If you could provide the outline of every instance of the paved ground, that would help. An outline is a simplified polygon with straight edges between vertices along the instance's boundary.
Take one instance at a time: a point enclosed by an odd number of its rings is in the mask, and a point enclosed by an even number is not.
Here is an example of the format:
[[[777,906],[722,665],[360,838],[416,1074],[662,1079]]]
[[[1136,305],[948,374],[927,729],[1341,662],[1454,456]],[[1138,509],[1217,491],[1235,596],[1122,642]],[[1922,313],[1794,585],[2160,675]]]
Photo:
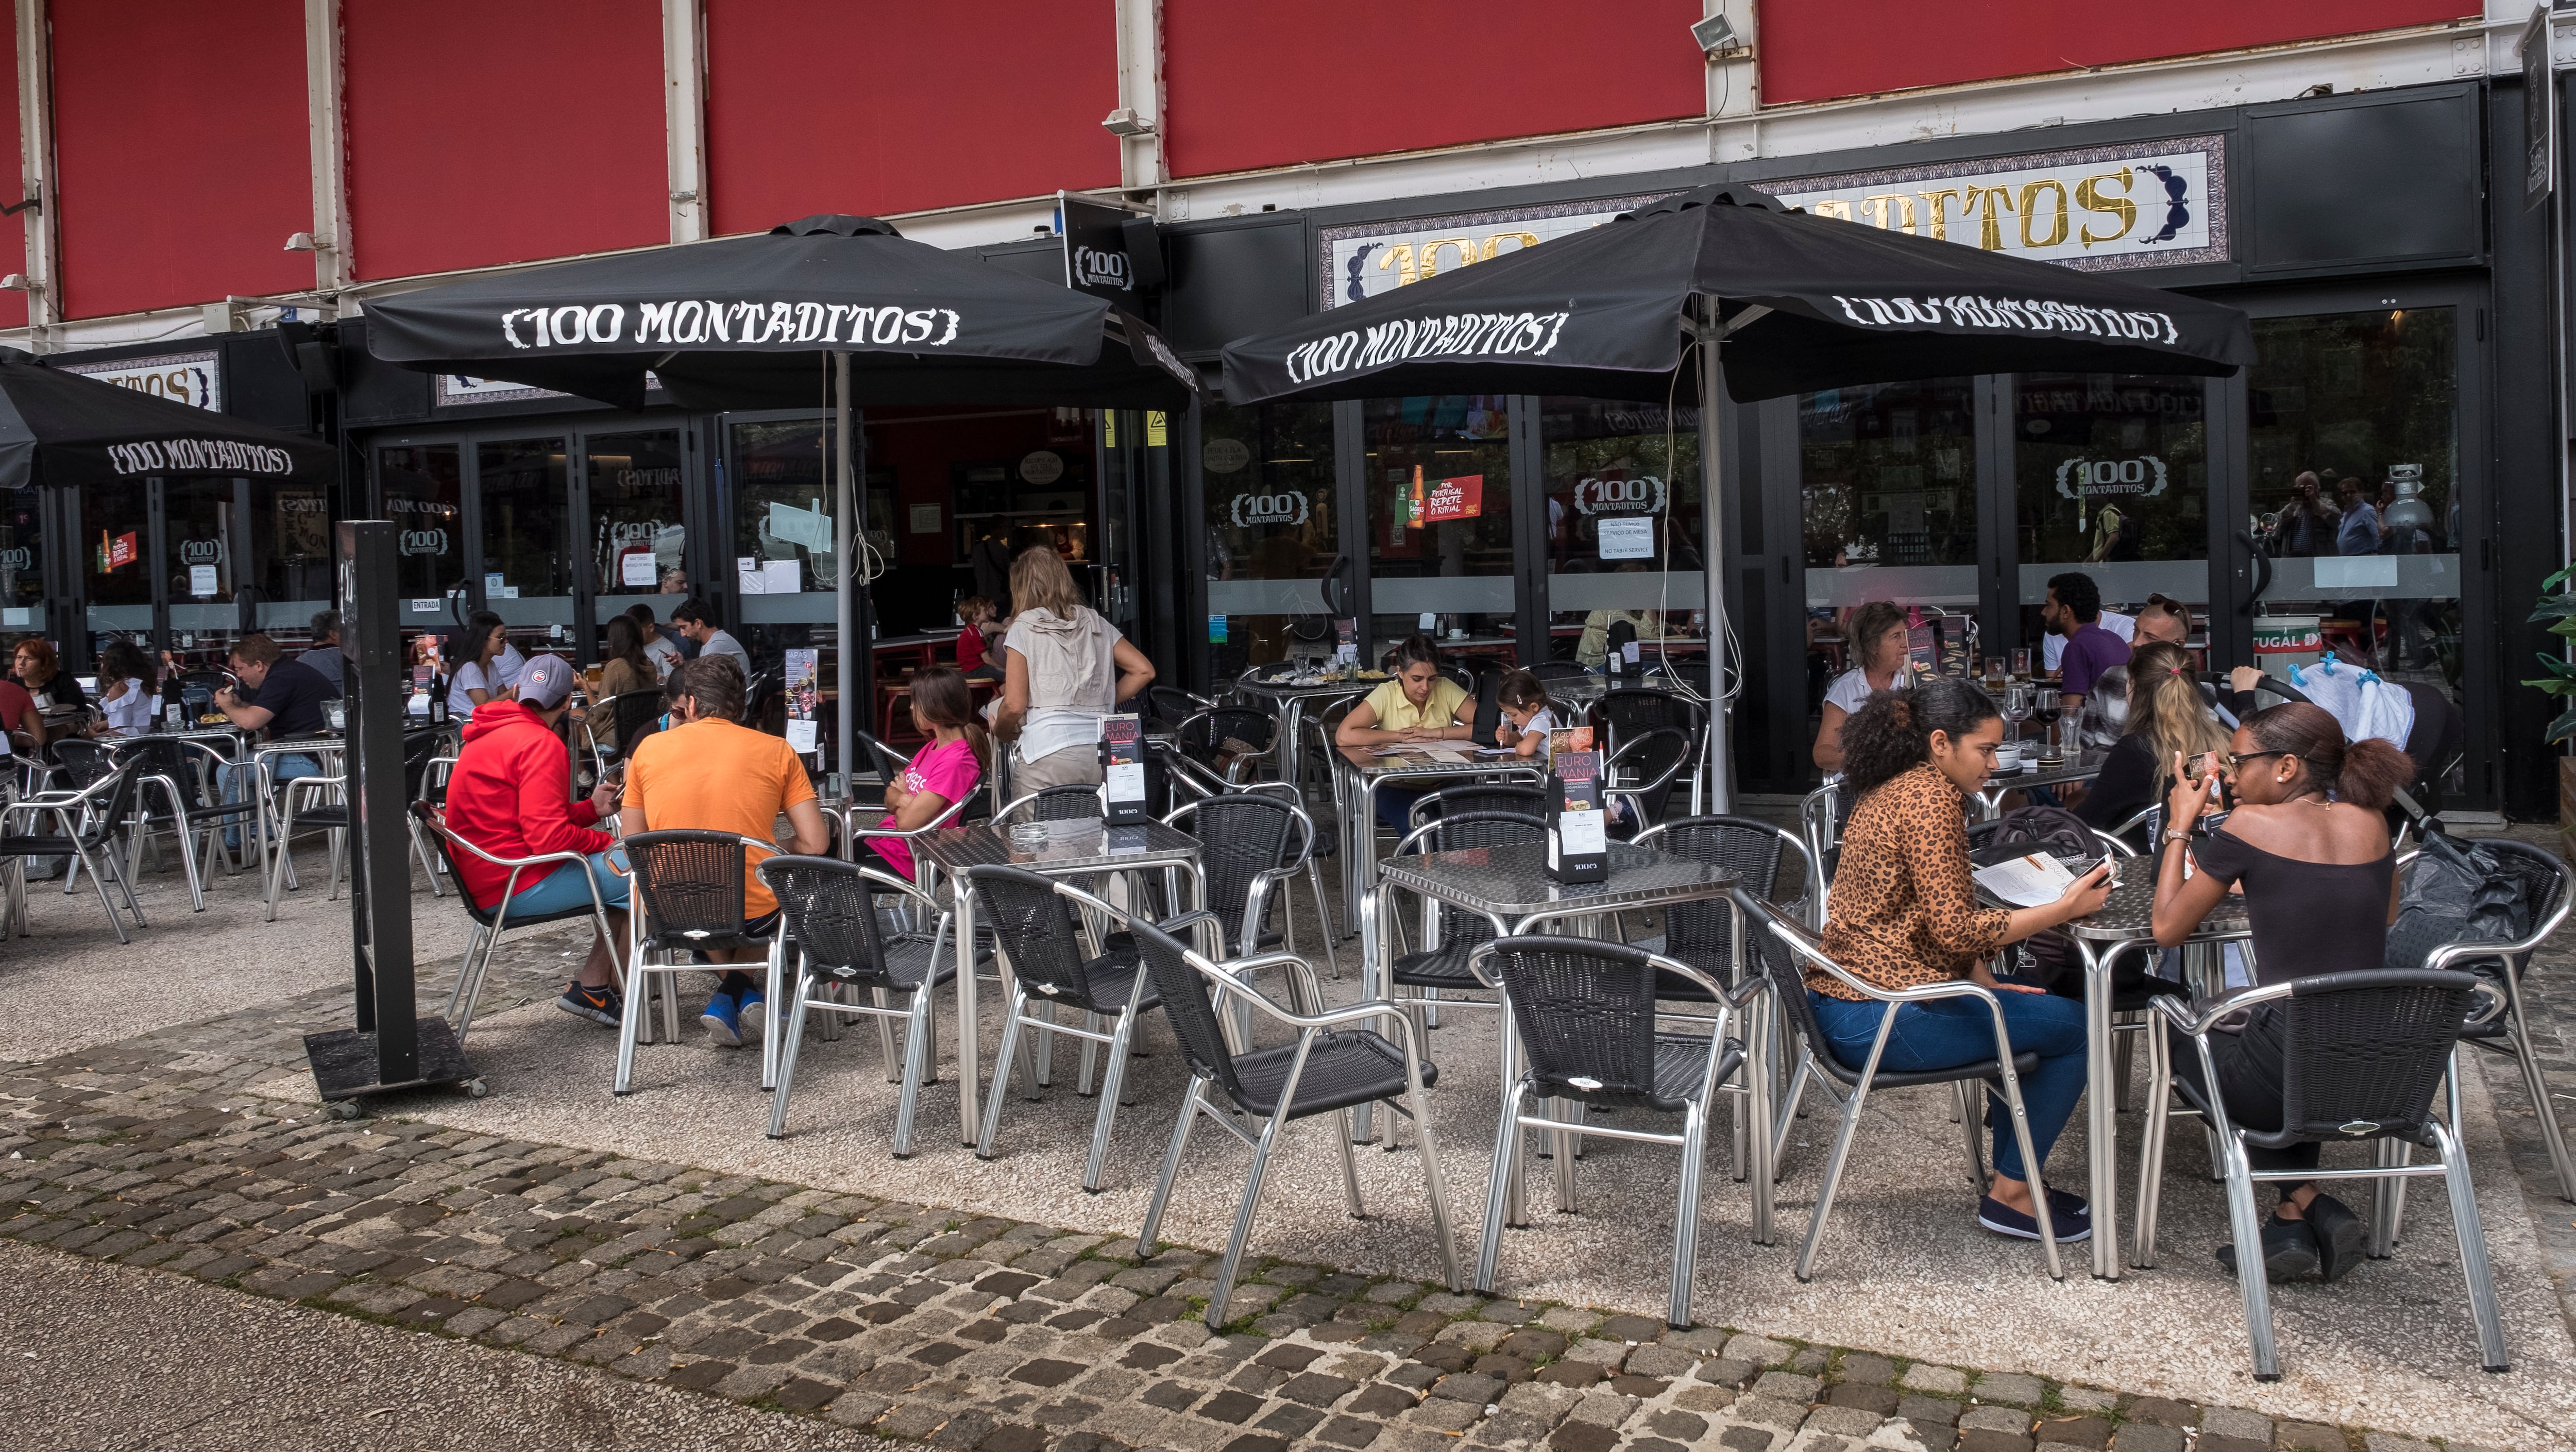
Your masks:
[[[66,1288],[47,1302],[0,1290],[0,1343],[61,1340],[46,1318],[81,1294],[134,1299],[135,1321],[215,1328],[325,1324],[408,1348],[427,1376],[525,1377],[488,1386],[513,1400],[577,1410],[593,1388],[652,1437],[696,1387],[768,1410],[740,1413],[743,1445],[811,1445],[835,1427],[1015,1452],[1124,1444],[1259,1452],[1291,1442],[1404,1449],[1455,1444],[1607,1452],[1618,1446],[2096,1448],[2418,1447],[2426,1444],[2145,1395],[2143,1367],[2124,1359],[2063,1380],[1955,1365],[1983,1360],[1977,1338],[1922,1362],[1711,1329],[1665,1334],[1654,1294],[1595,1310],[1537,1299],[1482,1302],[1321,1249],[1258,1264],[1221,1338],[1195,1319],[1211,1268],[1203,1251],[1173,1247],[1147,1263],[1092,1228],[949,1208],[981,1197],[867,1194],[883,1141],[806,1180],[431,1123],[513,1102],[413,1100],[393,1119],[338,1126],[253,1091],[301,1061],[297,1036],[345,1014],[336,905],[290,902],[290,924],[266,930],[211,914],[180,931],[228,950],[189,953],[193,990],[238,1009],[210,1020],[120,1019],[113,996],[55,1052],[35,1045],[0,1075],[0,1238],[54,1247],[0,1258],[0,1288],[26,1275]],[[2569,1418],[2540,1398],[2509,1419],[2528,1381],[2477,1377],[2464,1348],[2449,1364],[2464,1400],[2496,1411],[2477,1439],[2508,1446],[2560,1446]],[[494,1004],[551,996],[570,944],[531,935],[495,973]],[[688,1113],[738,1087],[700,1074],[720,1058],[686,1045],[660,1053],[675,1078],[634,1102]],[[113,1338],[56,1392],[126,1397]],[[2533,1142],[2511,1082],[2490,1073],[2491,1100],[2518,1152]],[[535,1008],[488,1023],[494,1064],[512,1063],[501,1029],[581,1026]],[[0,981],[43,969],[42,937],[0,950]],[[873,1110],[817,1097],[817,1121],[882,1125]],[[2424,1214],[2399,1259],[2435,1254],[2447,1226]],[[98,1446],[74,1414],[28,1445]],[[385,1445],[477,1445],[468,1424]],[[2444,1431],[2358,1402],[2346,1420]],[[972,1165],[950,1141],[929,1137],[919,1164]],[[832,1045],[853,1067],[873,1065],[873,1034]],[[584,1431],[566,1409],[560,1443],[596,1443],[626,1430]],[[1014,1105],[1007,1123],[1036,1131],[1050,1105]],[[1855,1256],[1851,1274],[1901,1280],[1890,1265]],[[354,1383],[361,1413],[403,1401]],[[2169,1334],[2232,1342],[2226,1320]],[[39,900],[39,933],[76,920]],[[1703,1259],[1741,1242],[1712,1224]],[[286,1424],[243,1444],[298,1445]],[[1731,1206],[1742,1190],[1712,1176],[1711,1201]],[[2481,1198],[2520,1190],[2499,1166]],[[1376,1158],[1399,1181],[1410,1176],[1407,1154]],[[311,992],[261,994],[309,971]],[[1704,1302],[1704,1315],[1737,1323],[1736,1305]],[[2567,1221],[2564,1204],[2547,1203],[2543,1235]],[[1628,1184],[1605,1154],[1596,1184]],[[1453,1166],[1468,1199],[1482,1172]],[[2067,1284],[2076,1295],[2143,1290]]]

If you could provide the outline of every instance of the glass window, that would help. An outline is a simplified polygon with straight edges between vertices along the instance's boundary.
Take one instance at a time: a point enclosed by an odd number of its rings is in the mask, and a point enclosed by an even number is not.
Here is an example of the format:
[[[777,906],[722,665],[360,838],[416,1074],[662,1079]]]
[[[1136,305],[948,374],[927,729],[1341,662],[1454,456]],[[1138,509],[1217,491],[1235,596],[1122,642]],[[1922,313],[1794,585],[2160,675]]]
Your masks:
[[[1802,395],[1797,404],[1806,619],[1808,711],[1814,717],[1833,678],[1856,665],[1843,629],[1855,607],[1875,600],[1918,607],[1928,615],[1973,618],[1978,601],[1978,492],[1971,379],[1947,378],[1845,388]]]
[[[149,535],[147,485],[140,479],[86,487],[79,491],[84,547],[84,593],[87,627],[93,634],[93,651],[104,646],[110,634],[148,640],[154,627],[152,565],[147,559]]]
[[[1513,651],[1514,611],[1509,399],[1501,395],[1450,395],[1370,400],[1363,405],[1374,619],[1371,634],[1378,650],[1422,628],[1419,617],[1428,614],[1455,649]]]
[[[1702,571],[1698,409],[1588,399],[1551,397],[1541,400],[1551,639],[1547,655],[1601,668],[1611,624],[1624,619],[1672,661],[1705,662],[1705,585]]]
[[[2064,637],[2046,634],[2041,618],[2052,576],[2079,570],[2096,580],[2104,612],[2133,618],[2155,593],[2199,607],[2209,600],[2206,380],[2197,377],[2031,373],[2013,378],[2015,504],[2019,618],[2012,641],[1988,641],[1989,654],[2013,646],[2034,648],[2037,669],[2057,669]],[[2204,622],[2196,619],[2192,641],[2205,641]]]
[[[164,482],[163,573],[168,578],[169,626],[185,643],[192,635],[198,648],[211,649],[228,644],[240,631],[232,550],[238,509],[236,481],[227,479],[183,479]]]
[[[443,629],[450,625],[448,595],[465,587],[464,543],[461,524],[462,472],[460,448],[453,444],[383,446],[377,450],[377,484],[386,516],[399,524],[397,569],[400,600],[399,619],[407,629]]]
[[[21,488],[0,493],[0,628],[45,632],[44,528],[41,491],[35,488]]]
[[[590,436],[585,443],[590,532],[590,587],[595,593],[595,621],[602,624],[636,602],[635,597],[688,593],[681,437],[676,429]]]
[[[1202,411],[1200,430],[1213,679],[1229,681],[1249,667],[1301,655],[1329,654],[1332,639],[1321,582],[1338,556],[1332,405],[1326,403],[1269,405],[1240,409],[1210,402]]]
[[[331,608],[336,593],[332,569],[333,536],[327,491],[319,488],[281,486],[255,480],[251,482],[251,523],[247,543],[252,562],[245,583],[254,593],[256,622],[259,629],[283,637],[306,639],[312,614]]]
[[[736,570],[742,618],[751,637],[745,643],[758,653],[822,643],[813,627],[829,627],[834,618],[836,522],[833,481],[825,467],[829,422],[817,418],[736,423],[732,427],[736,535],[732,560],[715,563]]]
[[[2437,307],[2259,319],[2253,325],[2258,357],[2248,377],[2251,529],[2271,560],[2272,580],[2259,605],[2274,625],[2314,616],[2324,645],[2371,664],[2389,678],[2439,684],[2458,699],[2460,676],[2459,550],[2462,537],[2457,410],[2457,320],[2453,308]],[[2304,652],[2262,651],[2276,661]]]
[[[568,639],[572,622],[572,578],[579,558],[570,535],[565,450],[560,438],[484,442],[476,446],[485,606],[501,616],[522,652],[545,649]]]

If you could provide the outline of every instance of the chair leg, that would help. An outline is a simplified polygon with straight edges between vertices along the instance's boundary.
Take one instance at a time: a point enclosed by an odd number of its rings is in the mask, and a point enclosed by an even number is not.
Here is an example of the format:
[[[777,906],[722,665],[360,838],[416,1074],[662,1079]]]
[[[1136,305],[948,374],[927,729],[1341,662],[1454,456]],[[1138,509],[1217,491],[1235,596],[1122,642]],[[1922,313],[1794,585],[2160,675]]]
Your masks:
[[[441,1014],[452,1026],[456,1020],[459,1006],[463,1000],[476,952],[485,934],[484,926],[478,922],[470,925],[467,943],[450,996]]]
[[[1028,1014],[1029,1000],[1025,990],[1015,986],[1010,997],[996,1059],[995,1076],[986,1098],[985,1114],[975,1148],[977,1158],[991,1159],[1002,1107],[1006,1099],[1024,1018]],[[973,1074],[974,1065],[961,1065],[961,1073]]]
[[[1150,1259],[1155,1252],[1157,1233],[1197,1116],[1206,1097],[1208,1080],[1194,1075],[1181,1103],[1179,1113],[1137,1242],[1138,1259]]]
[[[90,859],[88,850],[75,839],[76,861],[81,868],[88,870],[103,908],[120,944],[131,943],[119,911],[108,893],[105,879]],[[111,843],[102,843],[102,851],[112,852],[114,848]]]
[[[1319,863],[1310,857],[1308,863],[1309,886],[1314,898],[1316,913],[1316,926],[1330,965],[1333,978],[1338,981],[1342,976],[1338,955],[1337,935],[1331,922]]]
[[[1525,1139],[1517,1123],[1528,1092],[1526,1083],[1516,1083],[1504,1099],[1497,1127],[1483,1224],[1473,1283],[1479,1294],[1491,1294],[1496,1280],[1501,1236],[1507,1214],[1509,1184]]]
[[[1809,1077],[1820,1073],[1815,1066],[1812,1046],[1802,1046],[1799,1058],[1782,1094],[1773,1129],[1772,1163],[1776,1174],[1788,1147],[1788,1136],[1792,1130]]]
[[[898,1082],[903,1078],[902,1057],[897,1045],[892,1019],[882,1015],[874,1016],[880,1042],[887,1082]],[[888,1007],[889,1000],[885,988],[881,985],[868,988],[871,1004],[881,1009]]]
[[[1342,1166],[1346,1202],[1350,1216],[1355,1220],[1367,1218],[1357,1174],[1353,1138],[1355,1127],[1354,1111],[1346,1109],[1337,1113],[1339,1149]]]
[[[1985,1116],[1980,1112],[1984,1095],[1981,1081],[1961,1080],[1954,1085],[1954,1112],[1961,1127],[1965,1164],[1970,1190],[1982,1194],[1988,1183],[1982,1134]]]
[[[1421,1160],[1437,1243],[1443,1264],[1445,1287],[1454,1294],[1465,1287],[1447,1193],[1445,1175],[1439,1163],[1425,1097],[1418,1082],[1406,1087],[1406,1100],[1416,1127],[1415,1139]]]
[[[480,993],[493,955],[497,948],[500,927],[506,924],[506,910],[503,916],[496,918],[494,929],[482,935],[480,952],[469,957],[471,979],[462,979],[459,984],[463,991],[461,1010],[455,1024],[456,1039],[461,1043],[469,1030],[479,1004]]]
[[[1099,1105],[1091,1144],[1084,1171],[1083,1188],[1087,1193],[1098,1193],[1104,1164],[1124,1083],[1133,1029],[1139,1013],[1121,1013],[1105,1059]]]
[[[2026,1110],[2019,1093],[2018,1078],[2011,1066],[2008,1038],[2004,1042],[2005,1052],[2000,1061],[2006,1108],[2010,1116],[2018,1150],[2026,1171],[2025,1180],[2032,1196],[2047,1269],[2052,1279],[2063,1280],[2064,1273],[2055,1235],[2040,1162],[2030,1138]]]
[[[785,974],[786,933],[782,931],[772,939],[767,960],[763,1006],[762,1087],[764,1091],[774,1091],[778,1082],[782,991]],[[800,1018],[803,1012],[801,993],[796,1007]]]
[[[1099,1046],[1096,1040],[1087,1038],[1082,1041],[1076,1091],[1077,1096],[1087,1097],[1092,1093],[1093,1077]],[[1099,1013],[1085,1011],[1081,1026],[1089,1033],[1100,1033],[1102,1025]]]
[[[1685,1111],[1679,1193],[1675,1231],[1668,1324],[1677,1330],[1690,1327],[1691,1294],[1695,1267],[1696,1237],[1708,1115],[1704,1103],[1692,1102]]]
[[[933,1051],[933,1021],[936,996],[931,982],[927,979],[915,989],[907,1022],[896,1125],[892,1153],[897,1159],[908,1158],[912,1152],[915,1116],[922,1086],[929,1077]]]
[[[2166,1142],[2170,1124],[2172,1070],[2170,1052],[2159,1017],[2151,1014],[2148,1021],[2149,1096],[2141,1134],[2139,1184],[2136,1204],[2132,1265],[2145,1270],[2157,1264],[2157,1227]]]
[[[1844,1103],[1842,1120],[1826,1167],[1808,1232],[1794,1272],[1797,1279],[1803,1283],[1809,1280],[1846,1160],[1859,1123],[1869,1087],[1869,1076],[1864,1075]]]
[[[771,1139],[784,1139],[795,1070],[809,1016],[806,1005],[814,975],[809,965],[800,964],[794,995],[794,1008],[785,1027],[786,1042],[780,1046],[767,1135]],[[779,1036],[774,1028],[769,1038],[774,1042]]]
[[[2576,1201],[2576,1162],[2572,1160],[2548,1087],[2530,1041],[2516,977],[2508,971],[2506,982],[2510,998],[2511,1020],[2508,1031],[2515,1057],[2521,1070],[2558,1180],[2562,1200]]]
[[[103,854],[107,867],[116,874],[117,884],[137,927],[147,926],[142,910],[134,892],[132,875],[112,852],[112,838],[107,845],[111,850]]]
[[[2451,1126],[2436,1121],[2430,1126],[2444,1169],[2444,1180],[2451,1207],[2465,1281],[2479,1337],[2482,1368],[2492,1374],[2510,1371],[2509,1350],[2504,1336],[2482,1226],[2465,1154]]]
[[[2134,1089],[2133,1082],[2136,1042],[2140,1034],[2135,1032],[2123,1032],[2115,1027],[2113,1034],[2115,1048],[2114,1089],[2115,1112],[2125,1113],[2134,1109]]]
[[[1287,1122],[1287,1104],[1283,1101],[1269,1118],[1253,1147],[1252,1165],[1210,1295],[1205,1321],[1212,1332],[1226,1325],[1226,1309],[1255,1220],[1272,1153]]]
[[[630,1092],[633,1065],[640,1027],[650,1007],[646,1000],[651,992],[651,975],[640,949],[632,956],[626,977],[627,987],[621,1017],[618,1049],[612,1093],[621,1097]]]
[[[2273,1330],[2258,1213],[2254,1203],[2251,1173],[2241,1144],[2232,1135],[2221,1140],[2232,1241],[2237,1253],[2239,1286],[2246,1318],[2256,1380],[2277,1381],[2280,1375]]]
[[[2366,1252],[2371,1259],[2387,1259],[2392,1254],[2398,1222],[2402,1216],[2402,1196],[2407,1180],[2392,1176],[2372,1181],[2373,1204]],[[2383,1138],[2373,1143],[2373,1165],[2383,1169],[2397,1168],[2411,1160],[2410,1146],[2392,1138]]]

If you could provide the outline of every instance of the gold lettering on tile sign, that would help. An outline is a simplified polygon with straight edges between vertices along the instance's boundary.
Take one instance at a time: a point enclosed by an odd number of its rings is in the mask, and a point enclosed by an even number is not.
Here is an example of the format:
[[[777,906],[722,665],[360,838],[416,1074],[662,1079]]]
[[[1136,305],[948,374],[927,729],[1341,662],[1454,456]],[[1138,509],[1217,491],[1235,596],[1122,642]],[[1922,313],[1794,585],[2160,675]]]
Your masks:
[[[2126,195],[2134,182],[2134,169],[2124,166],[2084,177],[2071,188],[2072,207],[2093,215],[2076,231],[2068,186],[2059,180],[2044,178],[2019,185],[1978,186],[1864,194],[1857,202],[1847,198],[1824,198],[1806,204],[1810,213],[1948,241],[1949,224],[1974,220],[1978,227],[1977,245],[1988,251],[2006,250],[2016,234],[2021,248],[2040,249],[2062,245],[2071,234],[2087,248],[2127,236],[2137,224],[2137,204]],[[2096,219],[2109,219],[2107,230],[2097,230]]]
[[[2133,229],[2136,221],[2136,204],[2125,195],[2132,182],[2132,168],[2124,166],[2117,170],[2089,176],[2077,184],[2074,196],[2077,205],[2089,211],[2118,218],[2117,230],[2097,235],[2088,221],[2079,238],[2086,247],[2118,239]],[[2116,179],[2122,194],[2113,195],[2103,191],[2103,184]]]
[[[1454,250],[1459,268],[1496,258],[1506,241],[1517,241],[1522,248],[1537,246],[1542,240],[1536,233],[1515,228],[1495,232],[1480,239],[1464,236],[1434,238],[1419,243],[1397,242],[1384,247],[1375,266],[1380,271],[1394,271],[1398,287],[1437,275],[1437,254],[1444,248]]]

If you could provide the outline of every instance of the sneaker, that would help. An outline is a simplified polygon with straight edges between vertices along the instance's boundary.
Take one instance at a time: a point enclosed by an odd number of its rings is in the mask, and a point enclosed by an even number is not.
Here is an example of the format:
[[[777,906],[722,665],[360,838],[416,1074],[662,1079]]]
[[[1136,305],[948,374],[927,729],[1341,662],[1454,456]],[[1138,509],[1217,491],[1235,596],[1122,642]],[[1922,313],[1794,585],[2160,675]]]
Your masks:
[[[2262,1226],[2260,1234],[2266,1279],[2274,1284],[2303,1278],[2319,1272],[2320,1262],[2317,1239],[2306,1220],[2287,1221],[2275,1214]],[[2238,1270],[2236,1246],[2231,1243],[2216,1247],[2215,1257],[2232,1277]]]
[[[741,1040],[747,1041],[761,1037],[766,1028],[765,993],[761,988],[746,988],[736,995],[738,1035]]]
[[[2368,1229],[2355,1212],[2334,1197],[2320,1194],[2311,1201],[2304,1215],[2317,1246],[2320,1273],[2329,1284],[2338,1281],[2367,1259]]]
[[[2050,1204],[2060,1218],[2070,1218],[2089,1222],[2090,1210],[2089,1203],[2081,1197],[2060,1189],[2050,1188],[2047,1193]]]
[[[2042,1238],[2036,1218],[1988,1196],[1981,1199],[1977,1222],[1988,1230],[2005,1236],[2033,1240]],[[2052,1228],[2056,1241],[2062,1244],[2087,1241],[2093,1233],[2089,1218],[2089,1206],[2086,1214],[2080,1217],[2068,1214],[2052,1196]]]
[[[713,1044],[726,1047],[739,1047],[742,1041],[740,1025],[739,1006],[733,995],[720,991],[713,994],[700,1017]]]
[[[622,996],[615,987],[607,985],[592,987],[573,983],[557,1001],[557,1006],[565,1011],[612,1028],[619,1027],[622,1017]]]

